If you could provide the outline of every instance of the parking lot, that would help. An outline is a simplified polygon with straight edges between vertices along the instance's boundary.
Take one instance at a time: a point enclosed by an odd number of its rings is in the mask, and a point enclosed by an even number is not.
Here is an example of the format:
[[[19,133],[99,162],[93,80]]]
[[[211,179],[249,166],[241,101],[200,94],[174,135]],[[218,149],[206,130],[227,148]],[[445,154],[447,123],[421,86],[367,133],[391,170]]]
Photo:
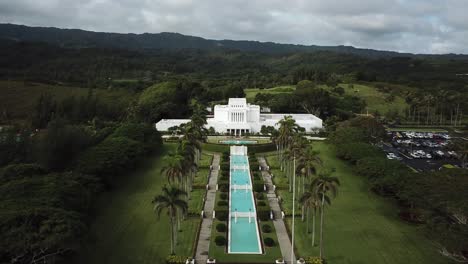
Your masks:
[[[427,171],[438,170],[442,167],[452,168],[461,166],[461,163],[458,158],[458,154],[454,151],[450,149],[450,142],[451,138],[448,133],[440,132],[436,133],[428,132],[422,132],[405,131],[401,132],[388,132],[389,143],[387,142],[382,145],[382,149],[387,153],[387,158],[392,159],[399,160],[418,171]]]

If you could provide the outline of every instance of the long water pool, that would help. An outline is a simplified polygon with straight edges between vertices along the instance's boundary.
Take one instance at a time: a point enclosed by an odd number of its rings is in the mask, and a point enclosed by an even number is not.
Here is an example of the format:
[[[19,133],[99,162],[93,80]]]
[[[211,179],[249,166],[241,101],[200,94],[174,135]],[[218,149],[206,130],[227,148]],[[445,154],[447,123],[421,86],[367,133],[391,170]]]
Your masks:
[[[229,236],[228,253],[237,254],[261,254],[262,252],[256,215],[256,211],[252,188],[248,158],[246,155],[231,155],[230,160],[230,184],[231,188],[229,198],[230,215],[229,224]]]

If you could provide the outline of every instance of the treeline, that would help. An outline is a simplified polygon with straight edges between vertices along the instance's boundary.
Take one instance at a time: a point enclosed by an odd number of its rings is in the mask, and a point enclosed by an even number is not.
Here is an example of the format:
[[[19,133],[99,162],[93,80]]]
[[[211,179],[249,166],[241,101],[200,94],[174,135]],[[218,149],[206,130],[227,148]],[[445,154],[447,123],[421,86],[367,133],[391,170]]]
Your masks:
[[[108,120],[120,120],[124,118],[127,109],[125,108],[121,109],[122,105],[105,102],[95,94],[94,89],[90,88],[86,96],[78,96],[80,97],[71,96],[61,99],[55,98],[53,94],[47,93],[42,93],[35,105],[35,108],[30,117],[31,125],[33,127],[39,129],[45,128],[50,121],[54,118],[60,118],[68,120],[73,123],[83,123],[92,120],[99,120],[103,121]]]
[[[237,84],[243,87],[265,88],[283,84],[295,84],[303,79],[316,80],[322,79],[327,75],[334,74],[338,76],[349,75],[356,81],[383,82],[403,84],[417,88],[427,92],[428,90],[465,91],[468,81],[468,77],[456,74],[468,72],[468,63],[465,57],[455,59],[448,57],[394,57],[375,59],[328,51],[307,52],[295,52],[283,54],[270,54],[259,52],[249,52],[233,50],[198,50],[194,49],[170,50],[142,50],[138,51],[108,48],[91,48],[69,49],[42,43],[19,42],[6,40],[0,43],[0,79],[10,79],[29,80],[48,83],[66,83],[89,87],[105,88],[119,86],[138,91],[151,84],[183,78],[204,82],[204,86],[211,88],[222,85]],[[118,81],[122,79],[132,81]]]
[[[87,234],[90,212],[97,194],[106,189],[112,188],[115,177],[124,174],[136,166],[137,162],[152,152],[157,152],[162,144],[160,134],[149,124],[126,122],[120,124],[114,123],[101,127],[87,127],[74,124],[59,118],[50,120],[46,130],[38,132],[24,130],[19,133],[16,129],[10,128],[0,132],[0,166],[8,165],[0,169],[0,229],[2,236],[0,243],[0,263],[34,263],[38,262],[49,263],[62,260],[79,249],[81,240]]]
[[[466,262],[468,255],[468,206],[467,202],[468,174],[465,169],[444,169],[434,172],[415,173],[400,162],[393,160],[388,160],[375,145],[385,134],[383,127],[375,119],[359,117],[339,124],[334,132],[330,134],[329,141],[336,146],[337,157],[348,161],[352,164],[356,174],[368,179],[371,189],[377,194],[396,199],[400,207],[399,218],[412,223],[422,225],[426,231],[426,235],[434,242],[440,253],[458,262]]]

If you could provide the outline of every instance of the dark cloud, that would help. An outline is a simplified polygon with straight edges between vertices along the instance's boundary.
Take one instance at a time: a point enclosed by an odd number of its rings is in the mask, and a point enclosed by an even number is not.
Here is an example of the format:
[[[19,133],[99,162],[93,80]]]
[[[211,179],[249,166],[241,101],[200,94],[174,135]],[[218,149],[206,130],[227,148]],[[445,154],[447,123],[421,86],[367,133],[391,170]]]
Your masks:
[[[0,0],[0,21],[37,26],[51,26],[111,32],[155,33],[165,31],[194,35],[207,38],[270,41],[285,43],[328,45],[351,45],[359,47],[421,53],[468,53],[468,25],[465,18],[468,8],[465,0],[291,0],[228,0],[73,0],[18,0],[12,1]]]

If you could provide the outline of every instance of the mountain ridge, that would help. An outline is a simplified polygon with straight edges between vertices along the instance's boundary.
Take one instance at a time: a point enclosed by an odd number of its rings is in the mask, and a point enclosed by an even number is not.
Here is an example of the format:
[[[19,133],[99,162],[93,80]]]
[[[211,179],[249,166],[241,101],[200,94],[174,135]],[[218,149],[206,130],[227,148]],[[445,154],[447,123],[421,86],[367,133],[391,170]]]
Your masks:
[[[306,52],[328,51],[374,58],[405,57],[436,57],[457,58],[461,57],[468,58],[468,55],[460,54],[424,54],[402,53],[393,51],[359,48],[344,45],[328,46],[294,44],[290,44],[271,42],[264,42],[252,40],[234,40],[224,39],[220,40],[210,39],[173,32],[147,33],[123,33],[101,32],[90,31],[79,29],[65,29],[54,27],[36,27],[7,23],[0,23],[0,38],[8,39],[19,41],[44,42],[62,47],[71,48],[94,48],[92,47],[138,50],[167,49],[167,50],[188,49],[213,50],[220,49],[228,49],[252,52],[257,52],[277,54],[287,53]]]

